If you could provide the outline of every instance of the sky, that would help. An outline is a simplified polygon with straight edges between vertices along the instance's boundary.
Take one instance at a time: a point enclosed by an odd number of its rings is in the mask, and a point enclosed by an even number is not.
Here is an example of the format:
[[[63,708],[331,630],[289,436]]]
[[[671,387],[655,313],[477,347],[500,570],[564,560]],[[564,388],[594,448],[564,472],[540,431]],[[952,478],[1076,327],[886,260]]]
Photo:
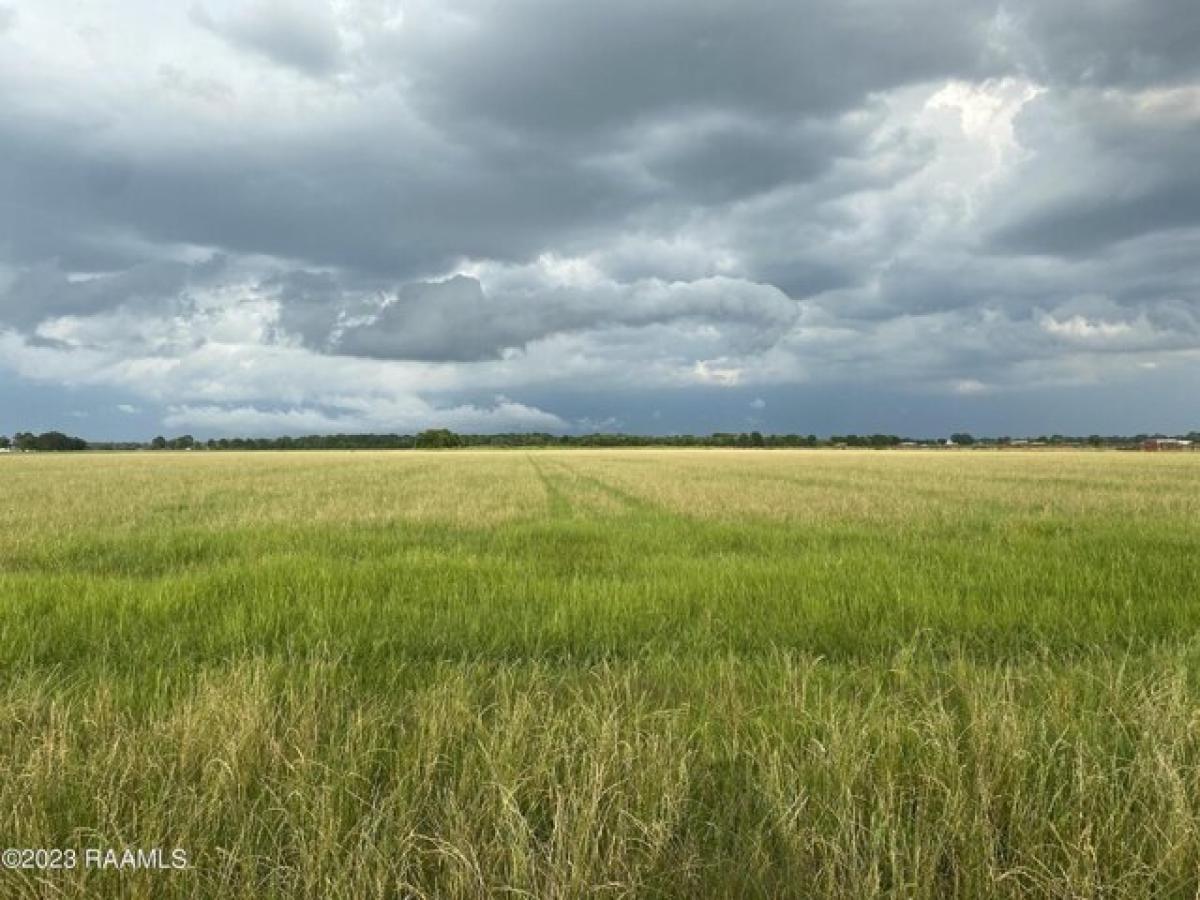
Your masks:
[[[606,0],[109,0],[0,0],[0,432],[57,429],[99,440],[421,430],[593,432],[890,432],[910,435],[1180,432],[1200,428],[1200,12],[1196,0]]]

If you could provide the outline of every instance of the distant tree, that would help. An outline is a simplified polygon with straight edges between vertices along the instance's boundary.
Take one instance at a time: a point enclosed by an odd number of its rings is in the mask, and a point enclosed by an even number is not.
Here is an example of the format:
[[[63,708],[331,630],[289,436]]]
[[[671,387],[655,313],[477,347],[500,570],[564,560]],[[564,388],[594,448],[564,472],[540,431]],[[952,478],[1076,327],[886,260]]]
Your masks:
[[[0,448],[8,448],[11,446],[11,442],[9,438],[4,435],[0,435]]]
[[[462,443],[458,435],[451,431],[444,429],[430,429],[423,431],[416,436],[414,447],[422,449],[440,449],[458,447]]]
[[[19,433],[13,438],[18,449],[28,451],[51,452],[65,452],[86,450],[88,446],[87,442],[80,438],[67,435],[57,431],[51,431],[36,435],[29,433]]]
[[[901,440],[897,435],[876,433],[871,435],[868,440],[871,447],[878,448],[891,447],[899,444]]]
[[[182,435],[171,440],[169,443],[170,449],[191,449],[195,444],[195,438],[191,435]]]
[[[870,446],[871,442],[869,437],[861,437],[856,434],[849,434],[847,435],[831,435],[830,442],[835,445],[844,445],[850,447]]]
[[[153,438],[150,444],[151,449],[158,450],[165,450],[168,446],[166,438],[160,435]]]
[[[976,439],[969,433],[953,433],[950,438],[955,444],[966,446],[972,445],[976,443]]]
[[[749,440],[750,445],[756,447],[765,447],[766,443],[764,437],[761,432],[755,430],[750,433]]]

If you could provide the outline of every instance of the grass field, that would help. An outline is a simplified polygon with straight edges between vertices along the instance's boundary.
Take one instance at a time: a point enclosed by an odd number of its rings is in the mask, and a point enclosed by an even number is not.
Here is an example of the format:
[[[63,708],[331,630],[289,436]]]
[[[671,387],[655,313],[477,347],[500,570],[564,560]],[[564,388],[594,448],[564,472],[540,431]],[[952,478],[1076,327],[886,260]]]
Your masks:
[[[1200,881],[1200,455],[1131,452],[540,451],[34,456],[0,458],[0,834],[6,847],[186,848],[191,866],[182,872],[0,870],[0,897],[432,897],[1196,897]]]

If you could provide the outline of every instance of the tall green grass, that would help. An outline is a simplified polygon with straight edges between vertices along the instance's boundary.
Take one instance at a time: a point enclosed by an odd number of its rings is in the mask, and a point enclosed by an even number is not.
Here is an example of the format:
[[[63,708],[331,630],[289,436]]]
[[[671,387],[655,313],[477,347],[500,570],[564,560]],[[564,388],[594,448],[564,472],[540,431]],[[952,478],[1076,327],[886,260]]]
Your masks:
[[[0,896],[277,897],[760,897],[1195,896],[1200,887],[1200,458],[1106,453],[958,453],[541,451],[513,453],[152,454],[0,459],[0,808],[0,843],[14,847],[184,847],[192,866],[179,872],[0,871]]]

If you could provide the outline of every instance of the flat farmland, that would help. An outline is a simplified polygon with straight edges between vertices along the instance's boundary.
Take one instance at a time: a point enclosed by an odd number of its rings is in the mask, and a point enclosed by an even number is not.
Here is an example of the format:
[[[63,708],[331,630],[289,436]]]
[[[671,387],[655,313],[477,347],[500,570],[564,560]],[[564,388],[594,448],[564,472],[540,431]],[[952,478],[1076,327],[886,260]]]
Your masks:
[[[546,449],[528,451],[31,454],[0,458],[0,827],[9,848],[183,848],[190,864],[179,872],[0,869],[0,897],[269,897],[1195,897],[1200,882],[1200,453]]]

